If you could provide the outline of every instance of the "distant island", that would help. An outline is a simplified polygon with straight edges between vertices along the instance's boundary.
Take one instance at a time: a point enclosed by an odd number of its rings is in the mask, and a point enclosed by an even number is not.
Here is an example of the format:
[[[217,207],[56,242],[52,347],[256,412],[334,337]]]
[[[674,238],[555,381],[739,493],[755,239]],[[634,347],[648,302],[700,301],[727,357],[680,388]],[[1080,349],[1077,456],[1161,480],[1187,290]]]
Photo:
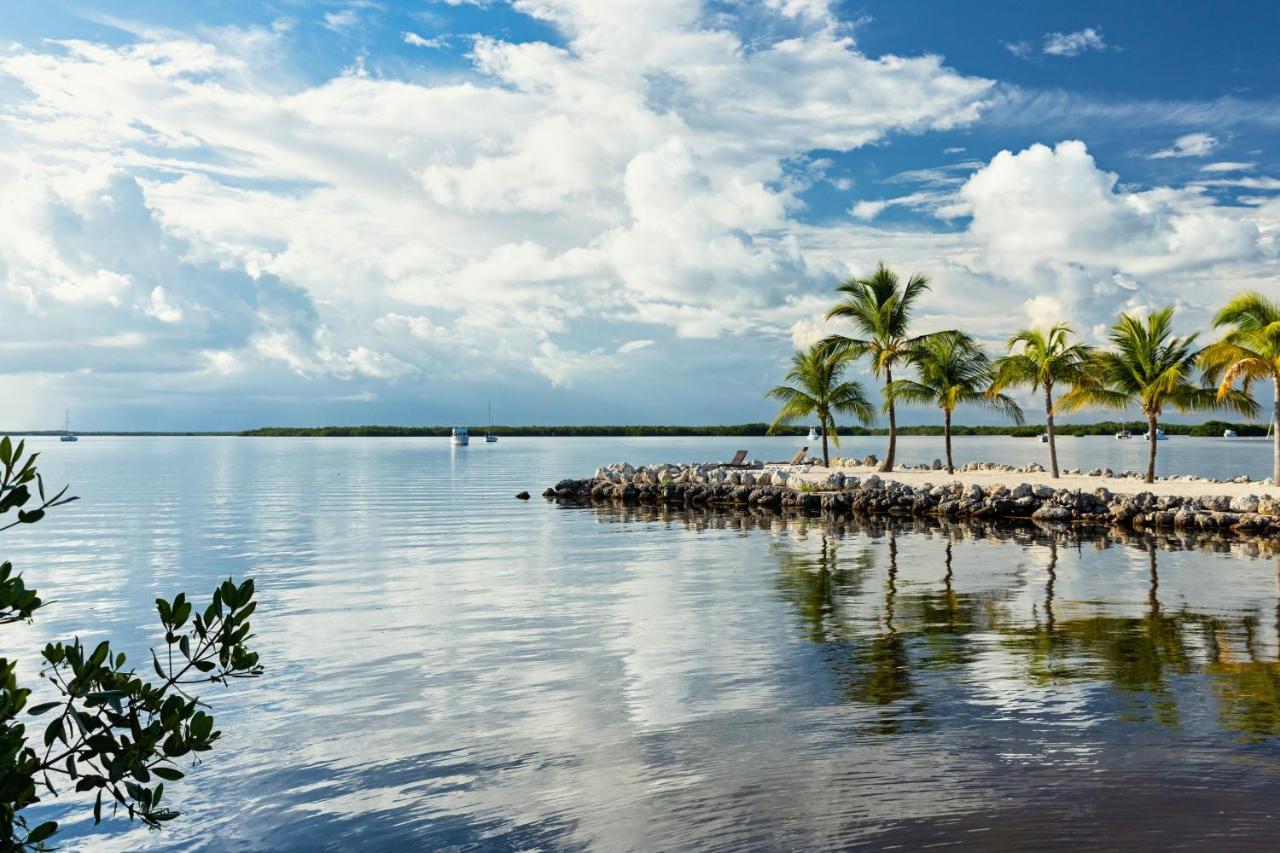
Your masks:
[[[768,435],[769,423],[753,423],[718,425],[565,425],[493,426],[491,432],[501,437],[752,437]],[[82,436],[146,437],[203,436],[281,437],[449,437],[451,426],[432,426],[357,425],[353,426],[290,427],[265,427],[239,431],[77,431]],[[1161,423],[1165,434],[1220,438],[1226,430],[1232,430],[1240,437],[1266,437],[1268,425],[1211,420],[1196,424]],[[1087,424],[1057,424],[1056,431],[1059,436],[1109,436],[1126,429],[1138,437],[1147,429],[1144,421],[1103,421]],[[1000,425],[952,426],[952,435],[1036,437],[1044,431],[1043,425]],[[898,435],[943,436],[943,425],[898,426]],[[837,430],[841,436],[887,436],[888,429],[844,425]],[[61,430],[7,430],[0,433],[16,436],[54,436],[63,434]],[[777,428],[775,435],[805,436],[808,426],[786,426]],[[467,427],[473,434],[482,435],[488,427],[477,425]]]
[[[762,422],[730,425],[621,425],[493,426],[490,431],[501,437],[752,437],[767,435],[771,425]],[[289,427],[266,427],[245,431],[237,434],[252,437],[449,437],[451,427],[437,426],[411,427],[366,425],[361,426]],[[1236,423],[1211,420],[1198,424],[1162,423],[1165,434],[1220,438],[1227,429],[1242,437],[1266,437],[1268,430],[1267,424]],[[1139,436],[1147,429],[1144,421],[1128,421],[1104,421],[1088,424],[1058,424],[1055,429],[1059,435],[1082,436],[1109,436],[1126,429]],[[952,425],[952,435],[976,435],[1034,437],[1045,431],[1042,425],[1022,425],[1001,424],[974,426]],[[898,426],[898,435],[941,436],[944,430],[942,425]],[[888,429],[845,425],[838,430],[840,436],[887,436]],[[809,429],[804,426],[786,426],[775,429],[775,435],[805,436]],[[483,434],[487,427],[480,425],[467,427],[472,433]]]

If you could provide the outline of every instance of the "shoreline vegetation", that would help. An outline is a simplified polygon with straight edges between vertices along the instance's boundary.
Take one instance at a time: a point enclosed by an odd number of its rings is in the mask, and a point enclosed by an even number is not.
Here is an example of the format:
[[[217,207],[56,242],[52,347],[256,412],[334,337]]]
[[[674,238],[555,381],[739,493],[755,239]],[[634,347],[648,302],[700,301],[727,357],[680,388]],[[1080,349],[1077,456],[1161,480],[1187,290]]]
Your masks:
[[[556,425],[492,426],[492,433],[500,437],[723,437],[806,436],[807,426],[770,427],[768,423],[752,422],[740,424],[708,425]],[[452,426],[330,425],[318,427],[264,427],[241,431],[77,431],[79,436],[137,437],[449,437]],[[1195,424],[1162,422],[1161,429],[1170,436],[1221,437],[1226,430],[1232,430],[1241,438],[1268,436],[1268,424],[1231,422],[1214,419]],[[1125,429],[1139,436],[1146,426],[1141,420],[1107,421],[1079,424],[1056,424],[1057,436],[1111,436]],[[952,436],[1003,436],[1033,438],[1045,432],[1044,426],[1035,424],[953,425],[951,429]],[[897,425],[897,435],[943,437],[944,425]],[[836,433],[842,437],[887,436],[889,429],[858,426],[841,426]],[[61,430],[12,430],[3,433],[16,436],[59,436]],[[481,435],[488,427],[480,425],[467,428]]]
[[[500,437],[763,437],[768,435],[804,437],[808,431],[808,426],[787,426],[772,428],[767,422],[722,425],[598,425],[492,426],[492,433]],[[451,427],[434,426],[424,427],[371,426],[267,427],[231,434],[250,437],[449,437]],[[1234,430],[1239,437],[1266,437],[1269,425],[1211,420],[1196,424],[1162,423],[1165,434],[1201,437],[1222,437],[1225,430]],[[1125,428],[1138,435],[1147,428],[1140,420],[1118,421],[1108,420],[1084,424],[1058,424],[1055,431],[1060,436],[1112,436]],[[1003,436],[1035,438],[1044,432],[1044,425],[997,424],[993,425],[951,425],[952,436]],[[899,436],[944,436],[944,425],[898,425],[896,431]],[[888,436],[888,428],[841,426],[835,433],[844,437]],[[472,432],[484,433],[486,426],[468,427]]]

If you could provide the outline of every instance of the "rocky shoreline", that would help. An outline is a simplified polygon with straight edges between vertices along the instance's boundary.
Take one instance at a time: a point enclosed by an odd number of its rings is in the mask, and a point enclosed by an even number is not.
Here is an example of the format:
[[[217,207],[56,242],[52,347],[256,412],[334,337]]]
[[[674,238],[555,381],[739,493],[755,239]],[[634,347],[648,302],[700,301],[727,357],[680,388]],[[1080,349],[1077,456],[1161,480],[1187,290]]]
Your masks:
[[[1061,488],[1026,483],[985,487],[974,483],[944,482],[913,485],[875,475],[857,476],[835,471],[816,481],[796,476],[808,472],[754,463],[738,467],[707,465],[659,465],[637,468],[624,463],[597,470],[592,478],[562,480],[542,493],[545,498],[563,501],[696,507],[754,507],[839,515],[843,514],[884,515],[984,521],[1023,521],[1070,525],[1129,528],[1137,531],[1167,529],[1234,533],[1253,536],[1280,536],[1280,498],[1264,495],[1182,496],[1144,492],[1117,495],[1103,486],[1092,490]]]

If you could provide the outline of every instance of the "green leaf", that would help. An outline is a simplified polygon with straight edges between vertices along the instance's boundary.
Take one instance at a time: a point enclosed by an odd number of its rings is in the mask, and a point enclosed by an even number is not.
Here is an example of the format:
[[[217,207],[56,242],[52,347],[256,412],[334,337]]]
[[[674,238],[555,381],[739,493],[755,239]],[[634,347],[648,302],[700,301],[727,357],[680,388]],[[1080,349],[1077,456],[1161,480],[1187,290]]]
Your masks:
[[[39,715],[62,705],[62,702],[49,702],[36,705],[29,709],[28,713],[32,715]]]
[[[109,651],[109,641],[102,641],[94,650],[87,663],[87,668],[97,668],[105,661]]]
[[[41,842],[50,837],[58,830],[58,823],[50,821],[39,825],[28,834],[27,841],[28,844],[35,844]]]
[[[176,781],[184,778],[184,773],[174,768],[168,767],[155,767],[151,770],[156,776],[169,781]]]

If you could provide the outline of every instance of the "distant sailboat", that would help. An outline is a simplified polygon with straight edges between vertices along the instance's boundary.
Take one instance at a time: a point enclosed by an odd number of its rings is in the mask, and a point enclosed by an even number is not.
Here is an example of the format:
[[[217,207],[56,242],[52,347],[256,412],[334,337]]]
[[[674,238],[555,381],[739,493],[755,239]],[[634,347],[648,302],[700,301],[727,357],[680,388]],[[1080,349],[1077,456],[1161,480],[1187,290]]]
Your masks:
[[[485,443],[493,443],[497,442],[498,438],[492,431],[492,408],[490,402],[488,409],[489,416],[488,421],[489,419],[488,427],[485,436]]]
[[[69,410],[65,413],[64,426],[64,432],[60,437],[60,441],[65,442],[73,442],[78,441],[78,436],[70,432],[69,427]]]
[[[807,440],[811,441],[815,441],[820,440],[821,436],[817,428],[811,426],[807,436]]]

